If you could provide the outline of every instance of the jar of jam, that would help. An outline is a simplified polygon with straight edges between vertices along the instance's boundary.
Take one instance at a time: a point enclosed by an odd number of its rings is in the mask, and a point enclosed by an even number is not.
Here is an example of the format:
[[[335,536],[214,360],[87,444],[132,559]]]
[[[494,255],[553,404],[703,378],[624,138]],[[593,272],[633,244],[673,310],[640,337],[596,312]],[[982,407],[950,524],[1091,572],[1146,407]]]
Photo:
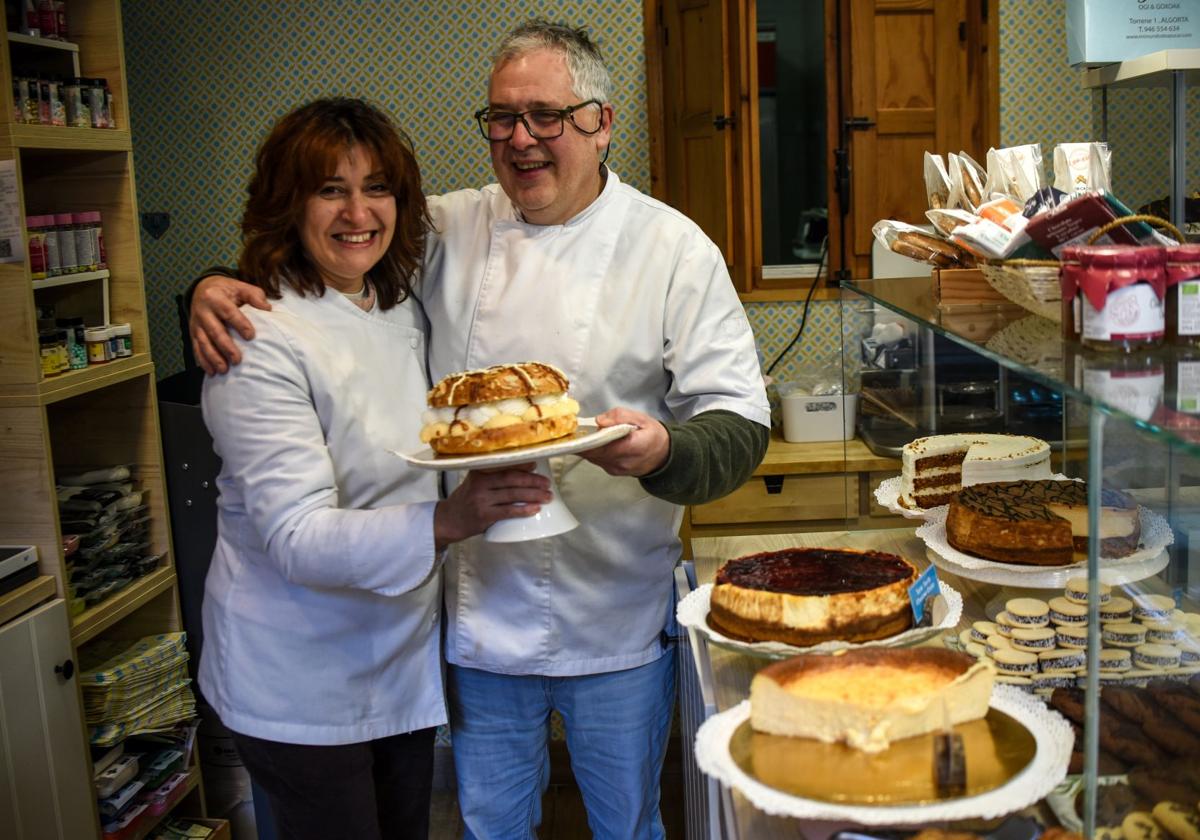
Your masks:
[[[1126,353],[1116,354],[1104,352],[1087,351],[1081,360],[1082,390],[1105,404],[1139,420],[1149,421],[1157,415],[1164,399],[1166,388],[1166,367],[1163,356],[1166,350],[1142,349]]]
[[[1200,244],[1184,244],[1165,249],[1166,303],[1166,338],[1169,343],[1179,346],[1200,348]]]
[[[1062,294],[1061,302],[1062,306],[1061,315],[1062,335],[1065,340],[1079,341],[1081,336],[1081,309],[1082,299],[1079,294],[1078,278],[1080,269],[1078,250],[1079,246],[1069,246],[1062,249],[1060,253],[1061,264],[1060,273],[1060,282]]]
[[[1165,291],[1165,249],[1157,247],[1101,246],[1081,246],[1075,252],[1079,260],[1078,286],[1081,303],[1081,340],[1085,347],[1104,352],[1128,352],[1162,345],[1165,333],[1165,316],[1163,302]]]

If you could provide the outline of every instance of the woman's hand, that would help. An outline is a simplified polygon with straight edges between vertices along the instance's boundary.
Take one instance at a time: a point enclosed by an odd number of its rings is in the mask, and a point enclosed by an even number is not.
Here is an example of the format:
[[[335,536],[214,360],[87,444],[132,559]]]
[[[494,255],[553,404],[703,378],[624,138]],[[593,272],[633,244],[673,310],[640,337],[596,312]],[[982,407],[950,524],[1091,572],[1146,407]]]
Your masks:
[[[272,308],[263,289],[222,275],[210,275],[202,280],[195,289],[190,307],[189,330],[196,362],[209,375],[227,372],[229,364],[237,365],[241,360],[241,354],[227,332],[232,327],[247,341],[254,339],[254,326],[237,308],[242,304],[247,303],[259,309],[268,311]]]
[[[481,533],[494,523],[503,519],[532,516],[541,510],[541,504],[551,501],[549,478],[533,473],[534,464],[525,464],[513,468],[488,471],[470,471],[464,480],[447,499],[440,501],[435,508],[434,525],[435,548],[439,551],[452,543]]]

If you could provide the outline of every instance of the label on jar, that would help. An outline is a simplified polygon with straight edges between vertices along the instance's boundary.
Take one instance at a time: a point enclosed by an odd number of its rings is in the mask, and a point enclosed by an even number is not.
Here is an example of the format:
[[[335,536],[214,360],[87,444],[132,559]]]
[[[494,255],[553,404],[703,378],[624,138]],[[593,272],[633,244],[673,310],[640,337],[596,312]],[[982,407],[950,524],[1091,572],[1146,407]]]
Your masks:
[[[1074,329],[1073,335],[1078,336],[1082,334],[1082,301],[1084,296],[1078,293],[1072,301],[1072,310]]]
[[[1108,341],[1135,340],[1161,338],[1165,332],[1164,308],[1161,301],[1149,284],[1139,282],[1119,289],[1110,290],[1102,310],[1095,309],[1086,295],[1082,295],[1082,337],[1086,339]]]
[[[1178,361],[1176,365],[1176,409],[1181,412],[1192,414],[1200,414],[1200,361]]]
[[[1154,414],[1163,399],[1164,391],[1164,373],[1162,369],[1128,372],[1098,368],[1085,368],[1083,375],[1083,391],[1139,420],[1149,420]]]
[[[1177,331],[1179,335],[1195,336],[1200,334],[1200,279],[1192,279],[1179,282],[1176,287],[1178,310]]]

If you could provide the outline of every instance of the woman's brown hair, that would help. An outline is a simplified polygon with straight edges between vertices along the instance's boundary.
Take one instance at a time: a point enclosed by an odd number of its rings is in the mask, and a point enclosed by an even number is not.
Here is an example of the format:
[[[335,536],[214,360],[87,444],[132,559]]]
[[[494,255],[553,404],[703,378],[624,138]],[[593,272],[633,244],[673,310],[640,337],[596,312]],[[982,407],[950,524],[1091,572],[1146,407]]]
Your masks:
[[[421,186],[418,166],[409,139],[384,113],[360,99],[327,97],[302,106],[279,119],[258,151],[242,222],[243,244],[238,266],[242,278],[263,288],[270,297],[279,298],[279,282],[285,282],[301,294],[324,295],[325,285],[318,270],[304,250],[298,233],[308,201],[335,172],[342,157],[355,145],[360,145],[369,153],[396,200],[396,227],[389,247],[379,262],[366,273],[381,309],[389,309],[411,293],[411,279],[422,260],[426,233],[431,224]]]

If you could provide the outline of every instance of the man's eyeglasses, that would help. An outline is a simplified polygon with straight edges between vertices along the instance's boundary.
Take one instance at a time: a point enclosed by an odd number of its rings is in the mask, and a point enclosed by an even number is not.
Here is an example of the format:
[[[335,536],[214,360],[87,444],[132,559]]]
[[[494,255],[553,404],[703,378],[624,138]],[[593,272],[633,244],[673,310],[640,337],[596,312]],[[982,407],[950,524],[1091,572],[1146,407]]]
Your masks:
[[[518,113],[482,108],[474,114],[483,135],[488,141],[505,141],[512,137],[518,120],[523,125],[530,136],[540,140],[553,139],[562,135],[564,130],[564,120],[570,119],[573,128],[586,135],[596,134],[602,126],[602,120],[598,121],[597,126],[590,130],[581,127],[575,120],[575,113],[589,106],[595,105],[599,110],[603,106],[599,100],[591,99],[581,103],[560,109],[535,109]]]

